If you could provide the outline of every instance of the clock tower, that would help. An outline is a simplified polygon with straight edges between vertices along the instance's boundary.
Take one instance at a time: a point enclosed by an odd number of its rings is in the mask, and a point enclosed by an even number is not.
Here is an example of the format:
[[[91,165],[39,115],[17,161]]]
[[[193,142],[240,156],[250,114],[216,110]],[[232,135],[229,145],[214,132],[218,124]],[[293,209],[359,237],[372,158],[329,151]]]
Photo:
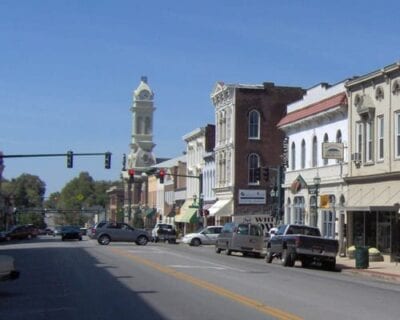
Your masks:
[[[156,163],[153,151],[155,145],[153,142],[153,115],[155,110],[154,103],[154,94],[147,82],[147,77],[142,76],[140,84],[133,93],[133,103],[130,109],[132,113],[132,126],[130,150],[127,160],[127,164],[122,173],[125,184],[125,213],[125,220],[129,222],[134,218],[134,214],[140,210],[140,206],[142,186],[142,173]],[[134,170],[134,177],[132,182],[128,173],[130,168]]]

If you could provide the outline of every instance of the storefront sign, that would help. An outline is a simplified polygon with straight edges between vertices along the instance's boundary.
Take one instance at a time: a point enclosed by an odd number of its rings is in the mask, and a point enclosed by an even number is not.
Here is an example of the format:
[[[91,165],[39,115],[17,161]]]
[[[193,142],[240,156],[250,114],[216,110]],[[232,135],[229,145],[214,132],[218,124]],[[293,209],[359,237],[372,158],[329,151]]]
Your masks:
[[[239,204],[266,204],[266,192],[267,191],[263,190],[239,189]]]

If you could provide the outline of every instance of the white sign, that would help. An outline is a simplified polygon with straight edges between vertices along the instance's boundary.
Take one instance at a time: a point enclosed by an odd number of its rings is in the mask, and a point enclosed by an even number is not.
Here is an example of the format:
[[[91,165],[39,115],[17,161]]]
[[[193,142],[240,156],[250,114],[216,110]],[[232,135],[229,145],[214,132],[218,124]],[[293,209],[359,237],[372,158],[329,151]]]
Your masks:
[[[266,191],[264,190],[242,189],[239,189],[239,204],[266,204]]]
[[[257,224],[261,225],[261,226],[264,231],[269,231],[273,226],[274,228],[274,217],[270,215],[247,215],[239,216],[233,215],[234,222],[241,223]]]
[[[325,159],[334,159],[343,160],[344,156],[344,147],[343,143],[330,143],[324,142],[326,143],[322,143],[322,158]]]

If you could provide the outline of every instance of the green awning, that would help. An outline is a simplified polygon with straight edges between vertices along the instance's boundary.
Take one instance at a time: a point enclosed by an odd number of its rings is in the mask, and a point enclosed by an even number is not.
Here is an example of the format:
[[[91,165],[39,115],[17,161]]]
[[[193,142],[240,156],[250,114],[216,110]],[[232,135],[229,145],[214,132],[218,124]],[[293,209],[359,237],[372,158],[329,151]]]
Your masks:
[[[150,209],[146,209],[145,212],[145,216],[148,218],[150,218],[154,216],[156,212],[156,209],[154,208],[148,208]]]
[[[190,223],[196,223],[197,221],[197,208],[185,208],[183,211],[182,209],[180,214],[175,216],[175,222]]]

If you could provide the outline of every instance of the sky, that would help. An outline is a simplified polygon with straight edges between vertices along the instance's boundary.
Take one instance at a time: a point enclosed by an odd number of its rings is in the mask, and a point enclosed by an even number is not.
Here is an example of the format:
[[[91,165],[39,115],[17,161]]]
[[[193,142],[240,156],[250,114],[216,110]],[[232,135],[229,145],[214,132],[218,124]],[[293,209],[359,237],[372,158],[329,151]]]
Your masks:
[[[400,2],[360,0],[347,1],[231,0],[174,1],[156,0],[139,1],[133,0],[0,0],[0,150],[6,155],[45,154],[60,154],[71,150],[75,153],[95,153],[112,152],[112,169],[104,169],[104,156],[75,157],[73,169],[67,169],[65,157],[37,158],[5,158],[3,177],[7,179],[15,178],[24,173],[36,175],[46,183],[46,195],[59,191],[82,171],[88,172],[96,180],[119,180],[123,154],[129,154],[132,128],[132,94],[139,84],[142,76],[147,76],[149,85],[155,93],[154,138],[156,158],[179,157],[186,148],[181,137],[195,129],[216,121],[210,95],[216,82],[251,84],[270,82],[280,85],[309,88],[321,82],[336,83],[351,77],[368,73],[399,61],[400,45]]]

